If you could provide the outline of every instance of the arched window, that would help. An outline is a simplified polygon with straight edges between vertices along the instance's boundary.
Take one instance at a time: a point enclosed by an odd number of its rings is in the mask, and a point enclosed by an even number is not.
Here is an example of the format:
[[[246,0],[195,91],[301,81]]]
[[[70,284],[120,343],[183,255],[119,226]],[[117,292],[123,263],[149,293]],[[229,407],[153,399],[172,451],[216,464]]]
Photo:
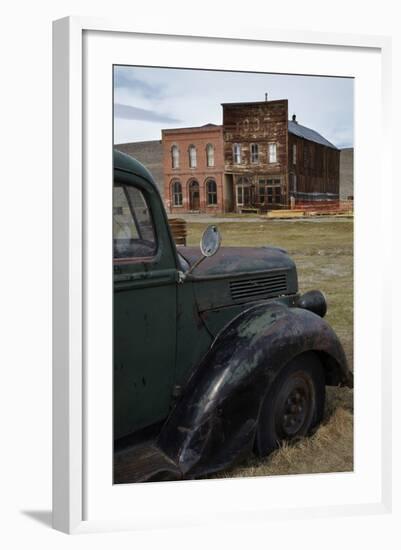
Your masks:
[[[195,168],[197,165],[197,161],[196,148],[194,145],[190,145],[188,150],[189,156],[189,165],[191,168]]]
[[[172,167],[173,168],[178,168],[179,166],[179,150],[177,145],[173,145],[171,149]]]
[[[177,180],[172,183],[172,193],[173,205],[174,207],[181,206],[182,206],[183,202],[182,191],[182,187],[180,181]]]
[[[215,180],[208,180],[207,183],[207,204],[210,205],[217,205],[217,186]]]
[[[207,166],[209,167],[213,167],[214,165],[214,148],[212,144],[208,144],[206,147],[206,154]]]

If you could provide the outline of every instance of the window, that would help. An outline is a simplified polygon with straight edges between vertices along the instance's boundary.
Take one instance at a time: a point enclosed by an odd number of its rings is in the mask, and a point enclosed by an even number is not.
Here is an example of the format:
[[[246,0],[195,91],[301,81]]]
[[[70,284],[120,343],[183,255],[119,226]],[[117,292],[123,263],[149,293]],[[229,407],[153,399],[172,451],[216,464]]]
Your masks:
[[[177,145],[173,145],[171,149],[172,164],[172,168],[178,168],[179,166],[179,150]]]
[[[172,183],[172,191],[173,205],[174,207],[178,207],[182,206],[183,203],[182,188],[180,181],[177,180]]]
[[[293,144],[292,147],[292,161],[294,165],[296,164],[297,150],[296,144]]]
[[[207,204],[210,205],[217,205],[217,185],[215,181],[216,180],[208,180],[207,183]]]
[[[266,189],[267,195],[267,204],[280,204],[282,199],[281,192],[281,183],[280,179],[269,179],[265,182],[267,183]]]
[[[250,183],[248,179],[244,177],[240,177],[237,183],[236,188],[236,192],[237,206],[249,206],[251,201],[250,188]]]
[[[251,163],[258,163],[259,161],[259,149],[258,144],[254,143],[252,143],[251,146]]]
[[[144,197],[140,190],[135,187],[115,184],[113,190],[113,251],[115,259],[127,259],[149,257],[154,256],[156,249],[156,239],[150,212]]]
[[[275,143],[270,143],[268,146],[268,151],[269,163],[276,163],[277,161],[277,144]]]
[[[259,179],[259,203],[261,204],[265,204],[266,200],[266,190],[267,180],[263,179]]]
[[[197,162],[196,147],[193,145],[192,144],[189,148],[189,165],[191,168],[195,168],[197,166]]]
[[[233,158],[234,164],[240,164],[241,162],[241,148],[240,144],[234,144],[233,147]]]
[[[214,165],[214,149],[213,145],[209,144],[206,147],[206,154],[207,166],[209,167],[213,167]]]
[[[242,185],[238,185],[236,189],[237,191],[237,205],[243,205],[244,198],[243,197],[243,187]]]
[[[280,204],[282,199],[281,190],[281,181],[279,178],[273,179],[259,178],[258,182],[259,202],[261,205],[265,205]]]

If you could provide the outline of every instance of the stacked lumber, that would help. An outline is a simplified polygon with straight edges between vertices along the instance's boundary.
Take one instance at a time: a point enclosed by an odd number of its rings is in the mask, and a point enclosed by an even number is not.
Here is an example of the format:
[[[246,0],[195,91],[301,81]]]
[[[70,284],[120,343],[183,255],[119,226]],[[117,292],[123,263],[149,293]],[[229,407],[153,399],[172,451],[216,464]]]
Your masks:
[[[179,245],[186,245],[187,233],[186,221],[184,219],[176,218],[172,218],[168,220],[170,228],[176,244]]]
[[[305,216],[305,212],[304,210],[296,209],[287,210],[283,209],[279,209],[277,210],[271,210],[267,212],[267,216],[268,218],[277,219],[281,219],[298,218],[303,217]]]

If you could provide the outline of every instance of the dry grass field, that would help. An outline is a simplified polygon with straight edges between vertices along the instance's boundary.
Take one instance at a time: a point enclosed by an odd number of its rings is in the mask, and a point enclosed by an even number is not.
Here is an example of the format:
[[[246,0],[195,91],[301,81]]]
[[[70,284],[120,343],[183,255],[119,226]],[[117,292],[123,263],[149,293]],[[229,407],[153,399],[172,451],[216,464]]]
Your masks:
[[[287,250],[297,264],[300,292],[318,288],[325,293],[328,304],[328,312],[326,318],[338,335],[344,347],[351,369],[353,361],[353,221],[349,219],[319,219],[307,221],[265,221],[248,223],[240,222],[223,222],[218,224],[221,232],[224,246],[252,246],[269,245],[278,246]],[[252,457],[245,463],[237,466],[231,470],[218,474],[218,477],[227,477],[349,471],[353,470],[353,391],[347,388],[328,388],[325,416],[322,424],[312,437],[302,440],[291,446],[285,445],[264,460]],[[206,223],[188,223],[189,236],[188,245],[197,246]]]

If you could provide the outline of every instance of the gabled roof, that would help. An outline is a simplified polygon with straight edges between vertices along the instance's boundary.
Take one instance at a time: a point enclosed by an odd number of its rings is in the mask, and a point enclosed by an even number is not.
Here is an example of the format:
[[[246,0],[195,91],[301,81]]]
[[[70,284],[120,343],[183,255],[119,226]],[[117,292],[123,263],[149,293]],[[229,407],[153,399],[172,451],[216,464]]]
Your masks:
[[[311,129],[301,125],[299,123],[292,121],[288,121],[288,131],[294,135],[317,143],[334,149],[338,149],[334,145],[322,136],[317,132]]]

